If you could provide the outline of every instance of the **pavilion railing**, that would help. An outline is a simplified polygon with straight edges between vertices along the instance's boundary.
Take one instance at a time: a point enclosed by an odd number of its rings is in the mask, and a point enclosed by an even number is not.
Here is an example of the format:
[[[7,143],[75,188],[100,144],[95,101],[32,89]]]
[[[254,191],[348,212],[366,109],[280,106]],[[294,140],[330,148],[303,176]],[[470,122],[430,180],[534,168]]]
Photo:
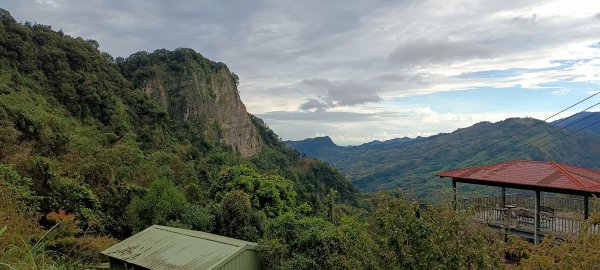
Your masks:
[[[534,223],[533,214],[535,206],[535,197],[529,194],[517,193],[505,194],[504,205],[502,205],[502,196],[486,196],[461,199],[457,201],[457,208],[462,209],[471,209],[474,213],[474,217],[487,222],[508,227],[534,231]],[[596,224],[590,225],[586,224],[583,216],[584,206],[584,202],[583,198],[577,198],[573,196],[549,196],[540,198],[540,205],[552,208],[556,211],[551,214],[545,213],[540,220],[540,231],[547,233],[559,235],[565,235],[576,234],[583,229],[587,230],[591,233],[600,234],[600,225]],[[600,212],[600,208],[594,200],[590,199],[589,207],[590,213],[596,212]]]

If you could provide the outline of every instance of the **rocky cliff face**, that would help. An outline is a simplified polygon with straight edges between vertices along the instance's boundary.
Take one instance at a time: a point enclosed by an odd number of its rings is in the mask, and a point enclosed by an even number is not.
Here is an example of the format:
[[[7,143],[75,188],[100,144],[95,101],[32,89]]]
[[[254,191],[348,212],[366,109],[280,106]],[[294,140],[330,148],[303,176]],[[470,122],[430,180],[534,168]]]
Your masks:
[[[153,52],[150,56],[158,53],[166,54],[169,59],[165,60],[160,57],[143,68],[143,76],[139,76],[134,81],[146,94],[155,98],[164,110],[168,112],[171,119],[184,121],[203,120],[209,123],[210,129],[207,129],[208,136],[228,145],[245,157],[250,157],[258,153],[261,149],[260,137],[247,112],[245,106],[241,100],[236,86],[237,76],[230,72],[224,64],[209,61],[198,54],[188,49],[179,49],[173,52],[163,51]]]

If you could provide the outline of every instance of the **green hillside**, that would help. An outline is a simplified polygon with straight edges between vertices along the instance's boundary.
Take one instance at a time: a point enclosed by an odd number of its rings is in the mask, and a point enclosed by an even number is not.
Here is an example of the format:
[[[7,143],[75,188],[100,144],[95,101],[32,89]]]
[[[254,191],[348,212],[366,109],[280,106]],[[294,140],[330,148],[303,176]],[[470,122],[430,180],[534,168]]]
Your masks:
[[[309,138],[304,140],[298,141],[284,141],[284,143],[292,148],[305,155],[310,156],[317,156],[320,151],[325,148],[341,148],[332,141],[330,137],[326,136],[322,137]]]
[[[600,132],[600,124],[598,124],[600,121],[600,112],[584,111],[571,116],[566,118],[564,118],[551,122],[552,125],[563,127],[573,131],[582,130],[586,130],[596,132]]]
[[[501,269],[510,264],[522,263],[525,269],[542,269],[547,265],[549,250],[554,254],[550,259],[576,268],[589,269],[597,256],[599,237],[584,237],[539,248],[519,240],[504,242],[504,238],[486,229],[485,225],[473,222],[469,211],[455,211],[449,201],[432,202],[412,199],[402,192],[362,194],[338,171],[323,161],[305,157],[282,143],[280,139],[262,120],[247,113],[237,90],[238,78],[225,64],[212,61],[190,49],[162,50],[136,53],[126,58],[116,58],[100,51],[97,41],[71,37],[44,25],[16,22],[7,11],[0,9],[0,269],[103,269],[108,259],[100,255],[100,251],[154,224],[204,231],[257,242],[264,269],[298,270],[321,269]],[[483,140],[458,133],[405,142],[401,148],[413,156],[402,165],[430,172],[431,168],[418,166],[431,159],[448,167],[461,162],[467,152],[457,147],[466,144],[481,145]],[[372,172],[361,176],[360,184],[376,185],[397,176],[393,162],[403,156],[393,151],[394,144],[381,143],[363,147],[378,147],[370,160],[356,166]],[[577,154],[580,145],[596,156],[598,144],[587,137],[580,137],[581,141],[571,149],[561,148],[565,155]],[[338,160],[353,159],[359,148],[347,148],[351,155]],[[438,160],[445,152],[455,153],[452,159]],[[389,172],[377,164],[381,160],[389,162]],[[488,137],[489,128],[483,128],[477,134]],[[492,130],[493,138],[499,138],[503,133]],[[514,120],[510,125],[533,120]],[[423,158],[416,153],[430,153]],[[421,144],[429,140],[436,144]]]
[[[91,235],[122,238],[153,224],[160,224],[208,231],[256,241],[262,234],[262,222],[301,207],[308,216],[326,216],[329,208],[327,201],[331,189],[337,192],[336,201],[356,204],[356,190],[342,175],[325,163],[300,156],[297,152],[286,147],[276,135],[259,119],[248,114],[240,104],[211,118],[200,116],[184,120],[162,107],[161,101],[141,89],[141,81],[193,74],[205,82],[213,82],[215,91],[225,89],[230,92],[220,93],[235,102],[240,99],[235,88],[237,77],[224,64],[211,61],[189,49],[161,50],[151,53],[141,52],[124,59],[116,59],[101,51],[96,41],[70,37],[48,26],[28,23],[18,24],[6,10],[0,10],[0,190],[3,196],[14,196],[27,204],[31,221],[50,228],[62,218],[73,215],[78,225],[66,236]],[[219,119],[247,119],[249,138],[261,144],[248,149],[261,151],[244,156],[239,153],[246,146],[227,142],[225,123]],[[170,104],[179,104],[177,93],[184,92],[191,98],[204,93],[190,86],[180,85],[169,89]],[[251,203],[239,223],[227,219],[230,208],[244,202],[246,197]],[[224,108],[229,100],[211,100],[219,97],[219,93],[205,98],[217,108]],[[61,247],[63,243],[54,243],[58,251],[71,252]],[[243,230],[227,229],[230,223]],[[154,70],[147,63],[162,67]]]
[[[497,123],[481,122],[470,127],[461,129],[449,134],[441,134],[409,142],[368,145],[352,147],[323,147],[313,151],[313,157],[329,162],[346,174],[353,183],[363,191],[370,191],[400,187],[414,190],[422,196],[428,196],[436,192],[447,183],[435,177],[435,173],[449,169],[486,164],[508,160],[519,159],[546,161],[550,160],[595,169],[600,168],[600,137],[595,133],[582,131],[567,137],[572,131],[556,127],[539,120],[528,118],[511,118]],[[566,137],[550,143],[550,142],[566,135]]]

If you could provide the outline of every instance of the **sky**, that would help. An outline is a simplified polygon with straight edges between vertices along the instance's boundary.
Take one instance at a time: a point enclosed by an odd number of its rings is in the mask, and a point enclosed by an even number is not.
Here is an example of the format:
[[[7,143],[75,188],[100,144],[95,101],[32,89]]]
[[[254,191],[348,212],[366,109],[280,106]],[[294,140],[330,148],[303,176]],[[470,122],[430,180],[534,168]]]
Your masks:
[[[240,78],[239,92],[248,111],[261,118],[286,141],[328,135],[339,145],[355,145],[374,140],[433,135],[442,132],[449,132],[483,121],[495,122],[510,117],[531,117],[543,119],[597,92],[600,88],[600,1],[580,0],[531,1],[527,0],[463,0],[372,0],[368,1],[340,0],[264,0],[172,1],[150,0],[5,0],[0,7],[6,9],[19,21],[46,24],[73,36],[97,40],[102,51],[125,57],[140,50],[191,48],[212,60],[226,63]],[[598,95],[551,120],[567,116],[600,102]],[[600,110],[599,105],[589,110]]]

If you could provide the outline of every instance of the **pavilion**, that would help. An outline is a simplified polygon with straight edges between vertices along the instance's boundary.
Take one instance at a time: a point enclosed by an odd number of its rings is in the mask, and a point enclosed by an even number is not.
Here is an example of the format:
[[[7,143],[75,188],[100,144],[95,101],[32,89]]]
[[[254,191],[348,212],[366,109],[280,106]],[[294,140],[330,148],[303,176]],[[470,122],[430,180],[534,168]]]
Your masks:
[[[488,165],[446,171],[436,174],[440,177],[451,177],[455,206],[457,202],[456,193],[456,183],[465,183],[501,187],[502,191],[500,199],[494,202],[499,208],[494,209],[501,211],[507,211],[516,206],[507,204],[506,188],[529,190],[535,192],[534,209],[530,216],[533,227],[533,238],[535,243],[539,243],[540,233],[540,221],[557,222],[554,218],[554,209],[540,204],[540,192],[574,195],[583,197],[583,205],[584,219],[587,220],[589,216],[589,197],[600,195],[600,171],[552,162],[516,160]],[[521,221],[527,217],[525,209],[520,209],[518,213],[513,212],[511,216]],[[550,212],[551,208],[551,220],[547,218],[547,213],[541,211]],[[564,220],[559,221],[563,224],[567,224]],[[554,225],[555,228],[561,227]]]

